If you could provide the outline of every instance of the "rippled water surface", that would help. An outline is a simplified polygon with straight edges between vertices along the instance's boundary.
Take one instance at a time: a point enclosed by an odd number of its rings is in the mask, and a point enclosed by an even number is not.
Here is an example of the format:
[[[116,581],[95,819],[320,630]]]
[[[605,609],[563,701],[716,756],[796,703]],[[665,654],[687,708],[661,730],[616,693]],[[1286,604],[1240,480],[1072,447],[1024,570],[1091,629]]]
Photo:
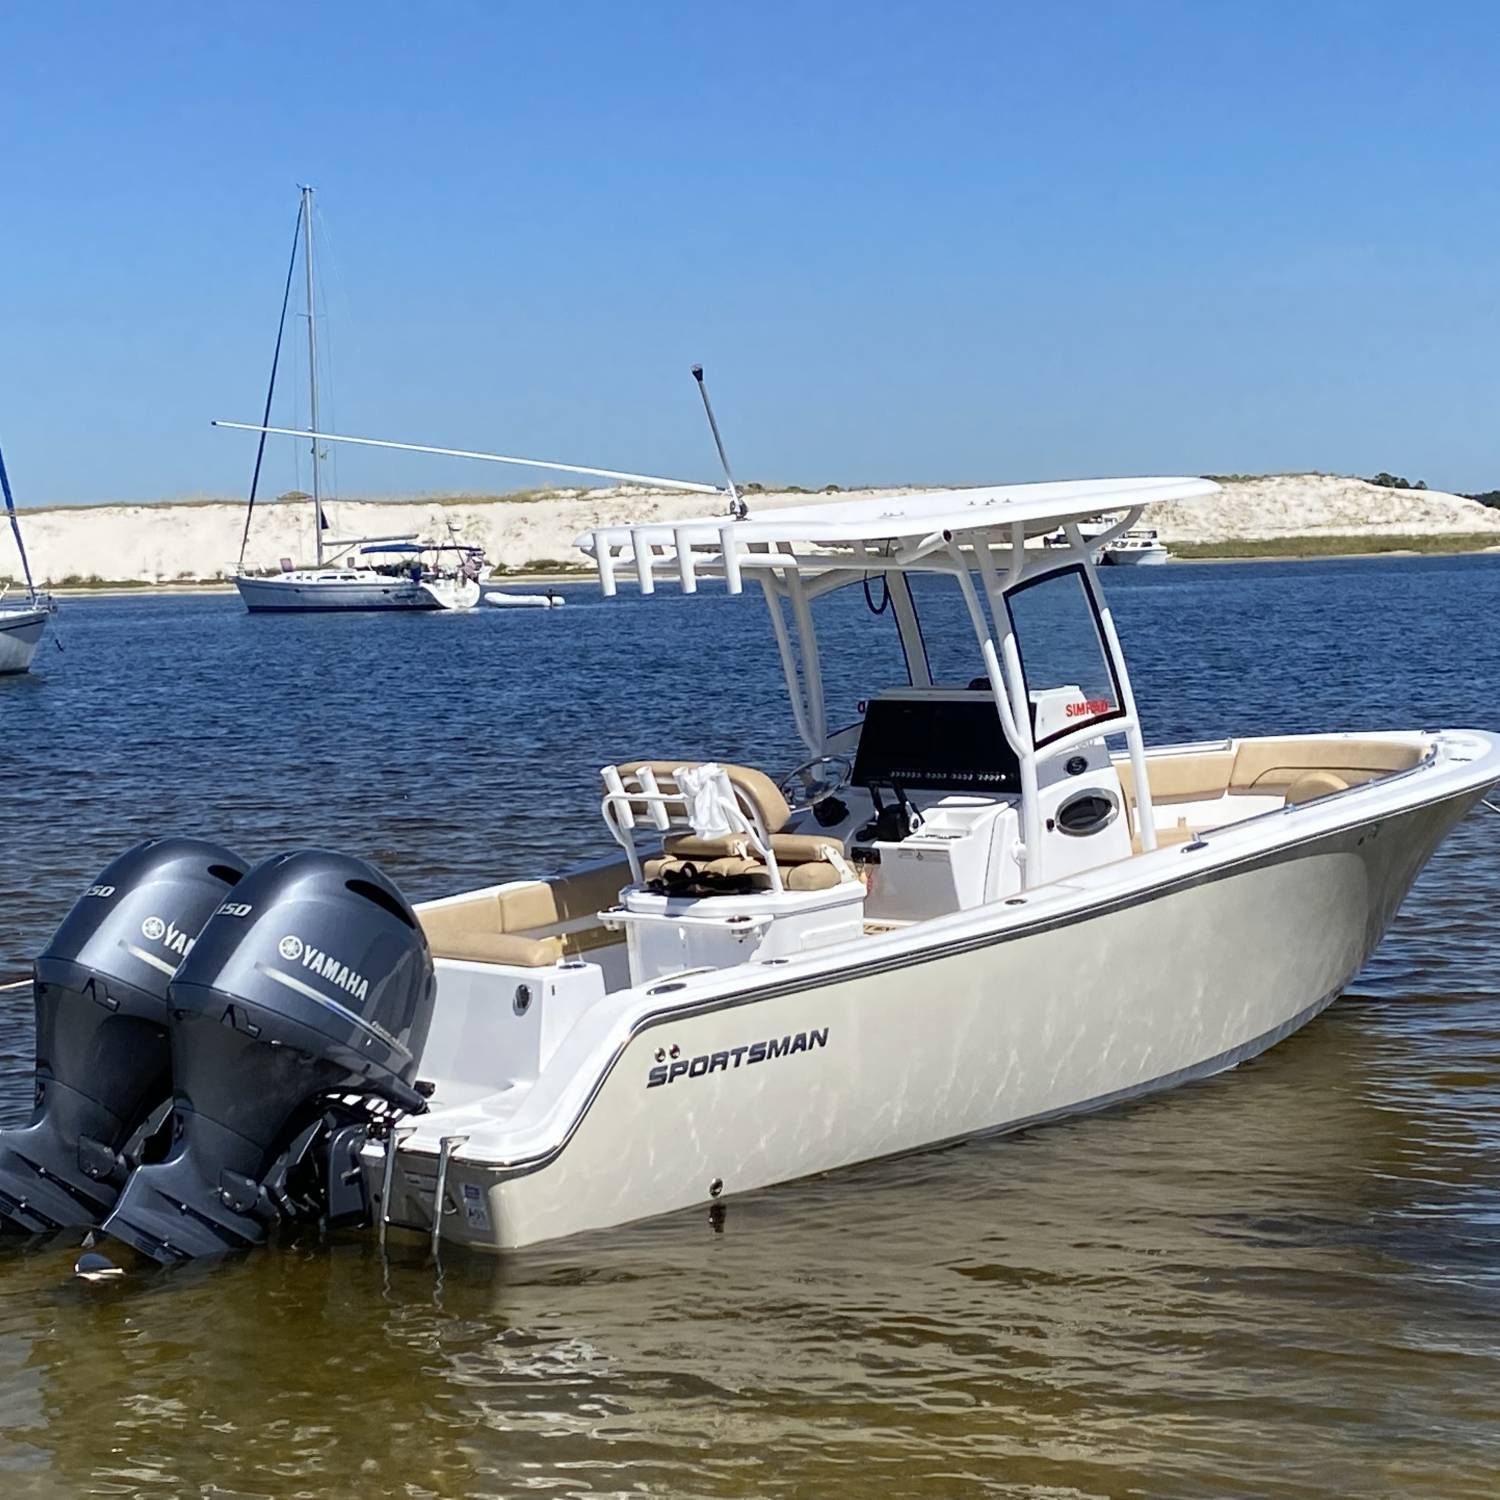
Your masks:
[[[1126,1109],[734,1200],[719,1226],[694,1213],[497,1260],[448,1252],[436,1269],[412,1246],[306,1235],[247,1258],[90,1287],[71,1279],[72,1245],[0,1246],[0,1496],[249,1497],[598,1495],[785,1496],[1486,1496],[1500,1491],[1500,822],[1478,810],[1440,850],[1352,995],[1284,1044],[1239,1070]],[[594,778],[607,759],[713,753],[782,770],[798,759],[761,610],[747,597],[595,602],[580,589],[565,610],[448,617],[248,618],[231,598],[75,601],[30,679],[0,680],[6,818],[0,828],[0,982],[14,978],[107,859],[145,835],[181,830],[221,838],[252,859],[294,844],[321,843],[376,859],[417,899],[605,852]],[[1500,559],[1169,568],[1108,578],[1152,737],[1500,723]],[[871,621],[858,594],[832,601],[825,634],[836,698],[891,682],[889,620]],[[0,992],[0,1122],[21,1118],[29,1102],[30,996]]]

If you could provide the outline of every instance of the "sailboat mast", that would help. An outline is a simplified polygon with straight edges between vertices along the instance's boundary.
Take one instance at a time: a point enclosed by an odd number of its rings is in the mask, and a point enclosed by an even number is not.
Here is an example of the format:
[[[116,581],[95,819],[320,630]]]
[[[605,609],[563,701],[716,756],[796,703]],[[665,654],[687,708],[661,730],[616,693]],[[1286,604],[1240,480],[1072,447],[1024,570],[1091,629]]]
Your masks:
[[[36,602],[37,594],[21,534],[17,512],[2,454],[0,454],[0,489],[13,533],[29,596],[32,602]]]
[[[304,186],[302,190],[302,203],[306,289],[306,314],[310,386],[310,411],[312,431],[319,431],[319,398],[316,329],[313,225],[313,188]],[[319,441],[314,439],[311,446],[312,466],[312,489],[316,563],[321,568],[324,559],[323,538],[323,517]]]

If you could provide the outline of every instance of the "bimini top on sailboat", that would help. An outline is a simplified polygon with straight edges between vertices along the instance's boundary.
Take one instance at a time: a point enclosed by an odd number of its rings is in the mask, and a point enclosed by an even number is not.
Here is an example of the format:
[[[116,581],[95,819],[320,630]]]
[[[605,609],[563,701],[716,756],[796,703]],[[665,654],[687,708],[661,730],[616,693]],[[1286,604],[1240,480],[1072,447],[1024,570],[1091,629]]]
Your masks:
[[[330,539],[324,535],[330,526],[324,493],[322,440],[311,438],[311,503],[315,567],[299,568],[286,558],[278,574],[256,575],[245,572],[244,562],[261,469],[291,291],[300,247],[304,271],[311,430],[315,435],[319,426],[319,373],[314,263],[313,188],[303,187],[301,193],[278,330],[235,580],[241,598],[251,612],[273,612],[468,609],[479,602],[483,556],[481,548],[423,548],[436,553],[462,549],[465,555],[456,567],[435,556],[432,563],[398,570],[373,567],[362,559],[375,543],[414,543],[414,536]]]
[[[37,647],[44,633],[48,617],[57,609],[50,596],[36,590],[20,528],[19,518],[3,457],[0,452],[0,487],[20,563],[25,586],[24,597],[7,598],[7,585],[0,585],[0,675],[20,674],[29,670]]]

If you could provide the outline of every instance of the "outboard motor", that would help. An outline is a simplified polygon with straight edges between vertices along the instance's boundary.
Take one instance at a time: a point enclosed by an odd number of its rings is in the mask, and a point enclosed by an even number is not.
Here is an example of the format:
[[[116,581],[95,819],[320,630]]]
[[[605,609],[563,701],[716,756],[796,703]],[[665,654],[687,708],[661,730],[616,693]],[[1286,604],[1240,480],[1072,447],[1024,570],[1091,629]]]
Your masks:
[[[170,986],[173,1138],[166,1160],[135,1169],[103,1230],[158,1261],[169,1262],[258,1245],[278,1218],[333,1218],[366,1212],[356,1158],[372,1118],[426,1108],[414,1079],[433,1013],[436,977],[428,944],[414,913],[394,885],[371,866],[353,858],[310,849],[273,857],[256,866],[205,929]]]
[[[185,837],[145,842],[114,861],[77,901],[34,966],[36,1090],[32,1120],[24,1127],[0,1131],[0,1226],[29,1233],[99,1226],[171,1105],[167,993],[169,981],[206,921],[225,900],[247,868],[237,856],[216,844]]]

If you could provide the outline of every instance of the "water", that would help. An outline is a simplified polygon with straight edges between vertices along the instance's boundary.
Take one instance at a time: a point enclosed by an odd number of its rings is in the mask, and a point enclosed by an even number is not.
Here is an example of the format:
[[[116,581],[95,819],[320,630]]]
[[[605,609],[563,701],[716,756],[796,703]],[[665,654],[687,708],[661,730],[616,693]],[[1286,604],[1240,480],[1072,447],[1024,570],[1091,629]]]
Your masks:
[[[1099,1116],[732,1201],[720,1226],[695,1213],[498,1260],[447,1252],[440,1275],[405,1244],[384,1260],[363,1236],[308,1236],[247,1258],[91,1288],[68,1278],[72,1248],[47,1244],[0,1255],[0,1495],[235,1500],[305,1497],[712,1496],[1486,1496],[1500,1492],[1500,962],[1495,821],[1480,810],[1441,849],[1351,996],[1278,1049],[1231,1074]],[[605,760],[712,753],[784,770],[798,758],[763,617],[754,601],[711,596],[599,602],[580,589],[563,612],[376,619],[249,618],[231,598],[70,603],[32,678],[0,682],[8,815],[0,837],[0,980],[18,977],[70,902],[115,852],[154,832],[189,831],[222,839],[249,857],[318,842],[377,859],[417,898],[607,852],[594,778]],[[1499,656],[1500,560],[1471,558],[1167,569],[1108,578],[1152,739],[1340,728],[1493,724]],[[826,642],[836,702],[893,679],[894,638],[856,593],[829,602]],[[17,1120],[29,1102],[30,1000],[0,994],[0,1121]],[[962,641],[953,614],[928,621],[935,654]]]

